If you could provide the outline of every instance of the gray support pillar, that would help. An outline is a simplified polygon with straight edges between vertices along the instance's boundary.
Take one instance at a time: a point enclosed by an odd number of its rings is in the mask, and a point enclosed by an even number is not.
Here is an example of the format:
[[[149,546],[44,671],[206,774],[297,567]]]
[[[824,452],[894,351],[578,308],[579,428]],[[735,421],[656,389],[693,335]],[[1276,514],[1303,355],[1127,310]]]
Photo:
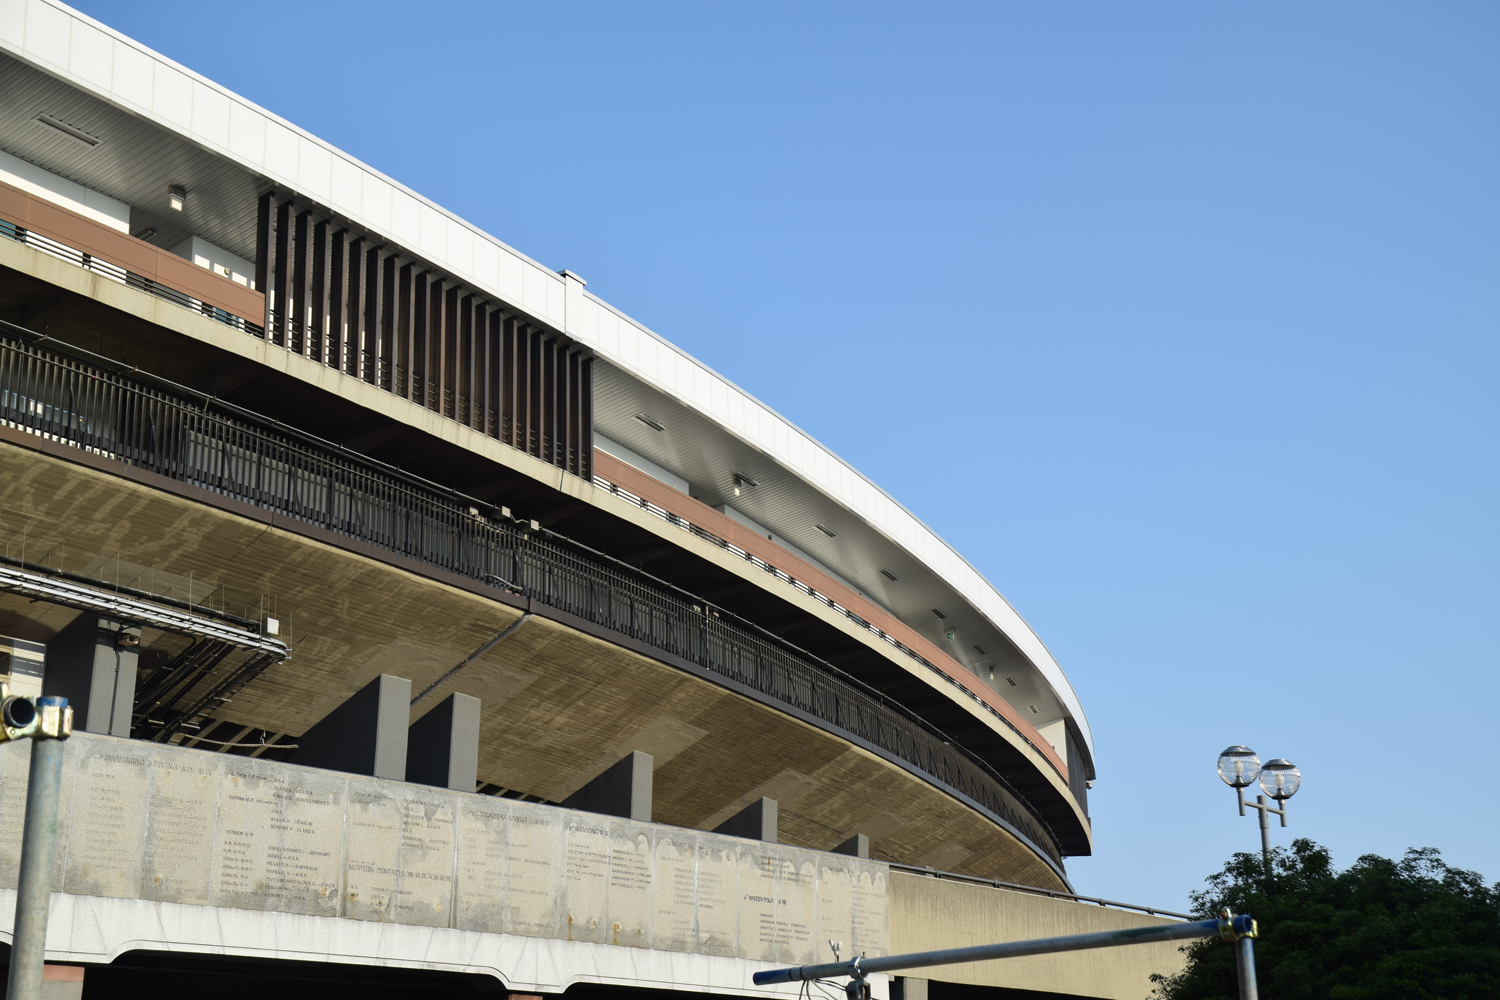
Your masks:
[[[455,692],[409,727],[406,756],[406,781],[468,792],[476,790],[481,701],[477,698]]]
[[[137,671],[140,629],[123,625],[117,621],[86,612],[77,616],[47,644],[45,673],[42,679],[42,694],[66,697],[74,710],[75,726],[87,732],[125,737],[130,735]]]
[[[639,751],[633,751],[560,803],[565,807],[649,822],[651,818],[654,759],[652,755]]]
[[[928,1000],[928,980],[924,979],[897,976],[892,978],[889,986],[890,1000]]]
[[[715,828],[713,832],[733,836],[773,843],[778,842],[778,800],[761,797]]]
[[[300,746],[287,757],[289,763],[405,781],[411,681],[382,673],[296,740]]]
[[[831,850],[835,853],[839,853],[865,859],[869,859],[869,838],[863,834],[856,834]]]

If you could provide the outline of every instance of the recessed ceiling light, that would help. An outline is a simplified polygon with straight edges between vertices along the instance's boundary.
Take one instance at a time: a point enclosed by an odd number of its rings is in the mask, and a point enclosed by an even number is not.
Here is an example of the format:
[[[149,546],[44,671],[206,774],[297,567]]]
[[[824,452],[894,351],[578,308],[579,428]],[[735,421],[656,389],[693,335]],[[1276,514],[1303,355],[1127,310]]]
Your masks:
[[[39,114],[34,120],[66,136],[91,148],[96,146],[102,141],[97,137],[92,135],[79,128],[47,114]]]
[[[946,619],[947,616],[942,612],[938,609],[934,608],[930,610],[937,618],[941,620]]]
[[[816,528],[830,538],[837,537],[837,532],[820,523],[815,525]]]
[[[879,572],[889,580],[893,582],[897,581],[898,577],[889,570],[882,568]]]
[[[980,646],[976,644],[973,647],[976,652],[981,656],[986,655],[985,650]]]
[[[659,432],[664,430],[664,426],[657,420],[644,412],[639,412],[634,415],[634,419]]]
[[[1032,714],[1039,715],[1039,709],[1034,705],[1029,705],[1028,707]]]
[[[1014,687],[1018,686],[1014,679],[1010,677],[1006,677],[1006,681],[1010,686]]]

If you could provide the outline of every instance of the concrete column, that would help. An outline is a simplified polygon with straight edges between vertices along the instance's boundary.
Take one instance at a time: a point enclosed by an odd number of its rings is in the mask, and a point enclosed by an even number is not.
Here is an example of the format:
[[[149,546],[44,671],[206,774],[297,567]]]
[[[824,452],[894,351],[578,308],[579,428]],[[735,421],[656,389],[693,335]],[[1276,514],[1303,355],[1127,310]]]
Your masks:
[[[654,759],[652,755],[639,751],[633,751],[560,803],[565,807],[650,822],[651,818]]]
[[[928,1000],[928,980],[924,979],[897,976],[892,978],[889,987],[890,1000]]]
[[[869,838],[863,834],[856,834],[831,850],[835,853],[839,853],[865,859],[869,859]]]
[[[42,694],[66,696],[74,710],[75,726],[87,732],[124,737],[129,737],[136,684],[140,630],[91,613],[81,613],[47,644]]]
[[[477,768],[481,699],[455,692],[409,727],[406,756],[406,781],[468,792],[476,791]]]
[[[778,800],[761,797],[715,828],[713,832],[733,836],[757,840],[770,843],[778,843]]]
[[[296,740],[300,746],[287,757],[289,763],[405,781],[411,693],[411,681],[382,673]]]

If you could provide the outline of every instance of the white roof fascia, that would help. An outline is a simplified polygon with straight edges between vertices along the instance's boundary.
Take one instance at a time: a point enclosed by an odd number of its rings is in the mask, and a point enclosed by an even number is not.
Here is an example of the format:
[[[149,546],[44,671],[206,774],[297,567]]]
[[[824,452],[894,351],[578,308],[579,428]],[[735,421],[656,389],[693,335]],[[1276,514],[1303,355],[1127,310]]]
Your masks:
[[[1014,643],[1042,675],[1079,728],[1091,757],[1095,751],[1089,724],[1073,686],[1039,637],[985,576],[910,511],[826,447],[771,408],[668,341],[582,288],[582,283],[569,281],[566,333],[629,374],[712,419],[730,433],[769,456],[816,489],[848,509],[941,577]]]
[[[337,212],[366,231],[419,254],[429,263],[567,333],[628,373],[706,415],[866,521],[941,577],[1009,638],[1041,673],[1079,728],[1091,757],[1095,751],[1090,727],[1071,683],[1034,631],[984,576],[906,508],[790,421],[657,334],[558,274],[378,171],[268,111],[57,0],[0,0],[0,49],[85,91],[191,140],[209,150]]]

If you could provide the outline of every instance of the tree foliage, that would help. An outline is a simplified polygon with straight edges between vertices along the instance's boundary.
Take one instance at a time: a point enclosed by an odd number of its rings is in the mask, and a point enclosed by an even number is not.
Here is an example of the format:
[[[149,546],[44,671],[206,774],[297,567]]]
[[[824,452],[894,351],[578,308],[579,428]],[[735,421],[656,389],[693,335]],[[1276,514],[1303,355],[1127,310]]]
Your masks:
[[[1191,896],[1195,912],[1205,918],[1217,916],[1223,907],[1255,917],[1260,927],[1255,950],[1260,995],[1277,1000],[1481,1000],[1500,997],[1500,883],[1488,887],[1477,873],[1448,867],[1433,848],[1409,849],[1400,861],[1367,854],[1343,872],[1335,871],[1328,851],[1308,839],[1295,839],[1290,850],[1276,848],[1268,871],[1260,855],[1239,853],[1207,881],[1208,888]],[[1220,940],[1202,940],[1185,947],[1189,963],[1178,976],[1154,977],[1159,1000],[1234,1000],[1237,996],[1234,950]]]

